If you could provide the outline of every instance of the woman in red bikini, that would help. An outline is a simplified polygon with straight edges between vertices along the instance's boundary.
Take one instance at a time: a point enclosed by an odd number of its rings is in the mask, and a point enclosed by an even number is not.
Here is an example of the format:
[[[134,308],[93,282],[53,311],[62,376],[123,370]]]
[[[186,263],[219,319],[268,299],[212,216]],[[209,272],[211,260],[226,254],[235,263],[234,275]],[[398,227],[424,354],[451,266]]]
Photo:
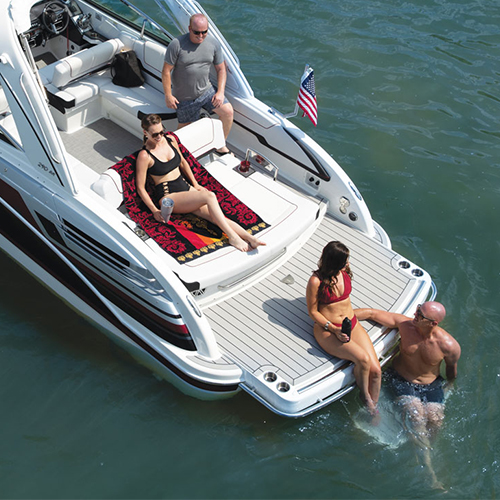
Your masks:
[[[358,321],[354,314],[350,299],[352,273],[349,267],[349,250],[342,242],[332,241],[325,246],[317,269],[309,279],[306,294],[307,304],[310,317],[314,320],[314,336],[318,343],[326,352],[339,358],[348,360],[353,362],[355,379],[370,413],[375,414],[381,386],[381,371],[380,364],[372,343],[367,333]],[[345,317],[350,318],[352,325],[351,339],[347,334],[341,332],[342,323]]]
[[[161,214],[160,206],[163,198],[168,197],[174,201],[173,213],[192,213],[212,222],[220,227],[226,234],[230,244],[241,251],[247,251],[266,244],[246,231],[236,223],[225,217],[214,193],[199,185],[195,178],[189,165],[182,155],[175,138],[165,133],[160,116],[151,114],[144,117],[141,123],[143,128],[144,136],[144,145],[138,156],[136,166],[136,184],[139,195],[152,213],[156,221],[165,222]],[[151,199],[146,189],[147,174],[151,176],[155,185],[155,200]]]

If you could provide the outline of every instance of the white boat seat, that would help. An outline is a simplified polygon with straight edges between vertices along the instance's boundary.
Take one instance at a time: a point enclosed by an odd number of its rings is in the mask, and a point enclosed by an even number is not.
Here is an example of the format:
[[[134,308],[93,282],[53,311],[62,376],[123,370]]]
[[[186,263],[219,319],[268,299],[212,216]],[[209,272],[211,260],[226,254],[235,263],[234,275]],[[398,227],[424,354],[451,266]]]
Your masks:
[[[111,63],[116,53],[121,50],[124,46],[121,40],[116,38],[108,40],[90,48],[82,50],[66,57],[41,69],[40,72],[44,85],[51,84],[60,90],[72,82],[86,75],[96,71]]]
[[[166,52],[166,48],[165,47],[154,42],[141,40],[134,40],[133,45],[133,49],[141,60],[142,64],[146,71],[153,73],[157,73],[160,75],[162,70]]]
[[[222,124],[219,120],[208,118],[203,118],[175,132],[182,144],[197,158],[209,152],[214,149],[219,149],[225,145],[225,141]],[[108,169],[91,185],[91,189],[98,194],[114,207],[118,208],[121,204],[123,200],[123,192],[121,179],[118,173],[112,169]]]
[[[102,98],[103,110],[109,118],[126,130],[138,137],[142,137],[142,129],[138,118],[139,112],[146,114],[155,113],[164,113],[169,111],[166,106],[164,93],[148,85],[144,85],[131,88],[120,87],[113,84],[111,80],[107,78],[106,82],[100,86],[99,93]],[[172,109],[172,116],[175,117],[175,111]]]

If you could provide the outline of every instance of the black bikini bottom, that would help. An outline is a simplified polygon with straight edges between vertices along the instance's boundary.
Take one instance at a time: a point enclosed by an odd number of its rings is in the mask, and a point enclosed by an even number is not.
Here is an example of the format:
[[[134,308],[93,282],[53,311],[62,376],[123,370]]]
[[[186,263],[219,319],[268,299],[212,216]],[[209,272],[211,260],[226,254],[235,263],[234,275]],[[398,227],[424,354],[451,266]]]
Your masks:
[[[155,186],[154,194],[156,203],[160,204],[159,203],[161,199],[171,193],[186,191],[190,190],[190,186],[181,174],[177,179],[161,183]]]

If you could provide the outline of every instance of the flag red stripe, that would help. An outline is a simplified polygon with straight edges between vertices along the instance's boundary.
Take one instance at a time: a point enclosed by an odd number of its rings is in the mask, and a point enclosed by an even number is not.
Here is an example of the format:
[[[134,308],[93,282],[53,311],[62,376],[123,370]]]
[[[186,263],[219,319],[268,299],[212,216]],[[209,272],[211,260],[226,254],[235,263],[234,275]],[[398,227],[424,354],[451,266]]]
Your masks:
[[[317,106],[314,100],[309,99],[305,99],[301,96],[299,96],[298,102],[302,103],[305,106],[311,109],[317,110]]]
[[[304,113],[304,116],[308,116],[315,126],[317,125],[317,119],[318,115],[317,102],[315,94],[314,75],[312,68],[306,70],[301,80],[297,100],[297,104]]]
[[[316,102],[316,101],[311,95],[304,92],[303,93],[302,88],[299,92],[299,99],[301,99],[313,106],[315,106]]]
[[[297,102],[299,106],[313,121],[317,121],[317,107],[315,102],[310,99],[304,100],[300,94]],[[314,117],[314,119],[312,118],[310,117]]]
[[[303,99],[302,96],[299,96],[298,103],[301,108],[307,108],[307,110],[315,116],[317,117],[317,107],[314,102],[309,99]]]

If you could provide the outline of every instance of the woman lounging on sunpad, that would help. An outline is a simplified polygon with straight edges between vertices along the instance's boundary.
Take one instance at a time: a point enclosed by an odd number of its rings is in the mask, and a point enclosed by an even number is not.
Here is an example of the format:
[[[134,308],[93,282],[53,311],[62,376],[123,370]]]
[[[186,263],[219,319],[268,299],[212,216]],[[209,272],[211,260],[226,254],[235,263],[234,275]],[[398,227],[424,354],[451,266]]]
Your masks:
[[[247,251],[266,244],[249,233],[236,223],[226,218],[221,209],[215,194],[198,184],[189,165],[180,152],[179,146],[174,137],[166,134],[163,127],[161,119],[158,115],[151,114],[144,117],[141,123],[144,134],[144,145],[137,158],[136,175],[136,184],[139,195],[158,222],[165,222],[160,209],[163,198],[171,198],[174,202],[173,213],[181,214],[192,213],[215,224],[227,235],[229,244],[241,251]],[[153,201],[146,190],[146,180],[149,173],[155,185],[154,199]]]

